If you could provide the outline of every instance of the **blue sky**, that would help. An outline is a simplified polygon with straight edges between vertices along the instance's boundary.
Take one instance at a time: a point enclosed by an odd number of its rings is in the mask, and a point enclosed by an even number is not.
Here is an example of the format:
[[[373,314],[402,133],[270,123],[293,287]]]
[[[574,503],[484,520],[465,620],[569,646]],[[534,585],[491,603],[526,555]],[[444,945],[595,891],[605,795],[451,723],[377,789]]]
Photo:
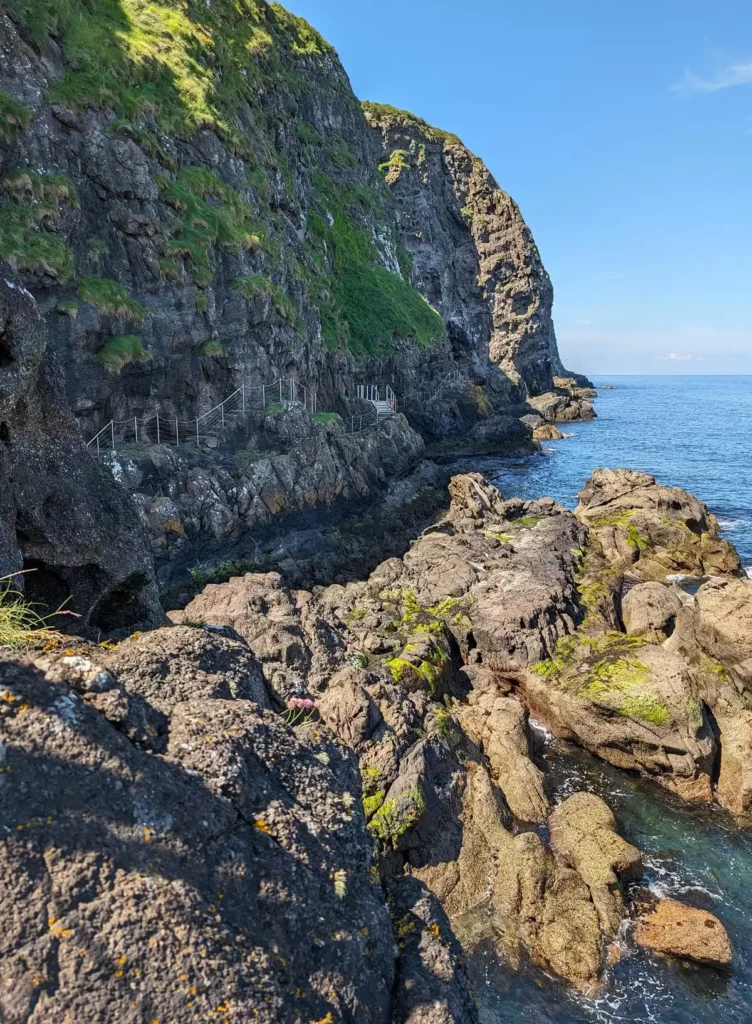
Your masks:
[[[752,373],[752,4],[747,0],[553,0],[522,3],[517,0],[386,0],[360,4],[350,0],[289,0],[285,5],[308,20],[337,48],[358,96],[403,107],[456,134],[491,167],[501,186],[514,196],[532,229],[555,287],[555,318],[563,359],[572,369],[596,373]]]

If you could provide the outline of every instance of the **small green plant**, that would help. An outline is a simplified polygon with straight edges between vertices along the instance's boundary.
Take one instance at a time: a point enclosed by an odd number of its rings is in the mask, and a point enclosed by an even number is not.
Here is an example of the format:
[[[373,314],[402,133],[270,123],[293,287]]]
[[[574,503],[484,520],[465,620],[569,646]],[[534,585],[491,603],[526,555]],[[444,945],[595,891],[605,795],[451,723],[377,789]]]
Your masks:
[[[236,561],[228,560],[213,565],[203,564],[197,564],[189,569],[192,584],[200,590],[208,584],[225,582],[234,576],[241,576],[248,572],[254,571],[256,564],[252,561],[241,559]]]
[[[59,202],[64,202],[73,208],[78,208],[80,204],[78,193],[72,181],[65,175],[42,174],[25,169],[20,169],[7,173],[2,179],[3,189],[18,203],[28,203],[48,204],[50,214],[57,214]]]
[[[77,303],[73,301],[61,301],[56,305],[56,310],[59,314],[67,316],[74,320],[77,318],[79,307]]]
[[[131,363],[149,361],[152,357],[150,352],[144,348],[141,337],[133,335],[115,336],[109,339],[95,357],[110,373],[120,373],[125,366]]]
[[[131,297],[127,289],[114,280],[97,277],[85,277],[80,280],[78,291],[78,296],[81,301],[92,305],[101,313],[106,314],[133,321],[142,321],[145,317],[146,311],[140,303]]]
[[[357,651],[352,653],[347,657],[350,664],[357,668],[366,669],[369,664],[369,655],[364,652],[359,652]]]
[[[226,354],[221,343],[215,340],[210,340],[201,345],[200,350],[201,354],[207,357],[220,357]]]
[[[264,413],[267,418],[274,418],[281,413],[282,413],[285,407],[283,403],[279,402],[271,402],[266,405]]]
[[[526,515],[514,520],[515,523],[524,529],[534,529],[541,521],[541,517]]]
[[[0,138],[7,143],[11,142],[14,131],[25,131],[29,126],[33,117],[32,110],[5,91],[0,91]]]
[[[209,297],[204,293],[200,292],[195,295],[195,308],[197,312],[204,312],[208,309],[209,303]]]
[[[59,611],[52,614],[41,614],[35,605],[26,601],[23,595],[14,585],[15,574],[0,577],[0,649],[20,649],[33,645],[51,643],[61,638],[61,634],[49,626],[49,622]]]
[[[74,270],[73,254],[65,242],[53,233],[59,217],[61,201],[73,206],[78,204],[78,196],[70,180],[63,176],[45,175],[20,169],[7,175],[2,180],[3,189],[14,202],[0,209],[0,257],[19,269],[46,275],[63,284],[73,276]]]
[[[399,177],[403,170],[410,170],[410,154],[405,150],[397,149],[392,152],[387,162],[379,164],[379,170],[385,177],[388,184],[393,184]]]

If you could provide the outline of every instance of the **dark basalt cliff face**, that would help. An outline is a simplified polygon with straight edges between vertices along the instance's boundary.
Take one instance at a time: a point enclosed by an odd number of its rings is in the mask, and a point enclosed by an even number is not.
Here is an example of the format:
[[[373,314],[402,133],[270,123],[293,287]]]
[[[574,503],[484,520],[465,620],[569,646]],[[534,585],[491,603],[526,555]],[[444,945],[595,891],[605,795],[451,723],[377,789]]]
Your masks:
[[[91,433],[104,422],[156,412],[192,416],[224,397],[242,380],[261,382],[288,374],[317,389],[326,407],[336,408],[357,381],[391,381],[398,394],[429,386],[457,366],[486,384],[499,366],[493,393],[508,403],[552,388],[552,375],[561,371],[551,319],[552,289],[529,231],[512,200],[498,189],[486,168],[453,137],[369,107],[370,129],[334,51],[304,22],[275,5],[246,0],[240,21],[235,5],[220,1],[198,12],[191,3],[151,15],[138,3],[45,5],[14,0],[0,5],[0,84],[4,138],[0,154],[0,257],[15,263],[42,311],[65,369],[68,398],[83,430]],[[402,171],[403,149],[415,169]],[[393,154],[384,174],[382,149]]]
[[[526,407],[526,399],[555,389],[554,375],[562,373],[551,317],[552,288],[533,241],[513,201],[498,189],[487,169],[455,139],[405,114],[358,103],[335,52],[306,22],[263,0],[176,3],[158,8],[138,2],[0,0],[0,253],[36,306],[58,366],[61,418],[47,416],[43,428],[51,440],[76,426],[85,441],[113,419],[142,446],[110,469],[131,492],[158,561],[180,546],[183,562],[200,559],[226,541],[237,547],[245,532],[354,494],[372,501],[379,485],[412,469],[426,441],[468,437],[475,449],[511,448],[530,441],[530,430],[551,414]],[[358,383],[391,384],[408,421],[396,418],[384,443],[344,439],[333,422],[302,424],[298,440],[278,441],[290,428],[271,423],[262,404],[225,447],[227,457],[168,458],[153,425],[157,413],[168,423],[193,421],[242,385],[255,386],[292,377],[317,394],[319,410],[347,416],[364,412],[353,398]],[[581,395],[556,398],[571,418],[580,414]],[[19,533],[12,543],[28,559],[31,547]],[[15,433],[43,429],[32,420]]]

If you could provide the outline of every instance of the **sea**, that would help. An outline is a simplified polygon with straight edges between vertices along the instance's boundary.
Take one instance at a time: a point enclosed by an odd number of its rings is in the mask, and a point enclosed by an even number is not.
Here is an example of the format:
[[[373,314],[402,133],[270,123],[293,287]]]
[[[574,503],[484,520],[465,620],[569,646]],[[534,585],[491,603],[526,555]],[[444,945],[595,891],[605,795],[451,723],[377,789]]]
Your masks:
[[[746,829],[720,809],[688,806],[642,778],[619,771],[579,751],[550,744],[543,755],[547,779],[555,803],[581,788],[601,795],[613,809],[621,834],[644,852],[645,882],[657,895],[670,896],[714,912],[726,926],[734,948],[734,967],[728,972],[686,963],[666,963],[635,947],[627,928],[622,938],[623,956],[619,963],[609,968],[604,989],[596,999],[583,998],[531,966],[512,972],[501,963],[490,942],[479,945],[469,962],[482,1023],[580,1024],[629,1022],[633,1024],[752,1024],[752,821]],[[575,507],[578,493],[596,467],[626,467],[651,473],[663,484],[683,487],[704,501],[719,520],[724,535],[735,545],[752,576],[752,376],[616,376],[595,378],[597,420],[561,426],[569,437],[546,444],[540,453],[525,458],[474,460],[474,466],[497,484],[505,497],[552,497],[567,507]]]

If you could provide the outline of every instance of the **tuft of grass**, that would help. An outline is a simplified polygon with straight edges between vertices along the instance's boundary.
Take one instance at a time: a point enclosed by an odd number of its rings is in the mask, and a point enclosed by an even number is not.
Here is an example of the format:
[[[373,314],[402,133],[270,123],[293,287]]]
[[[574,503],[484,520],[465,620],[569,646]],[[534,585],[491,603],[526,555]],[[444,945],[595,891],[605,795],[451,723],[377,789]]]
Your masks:
[[[75,301],[61,301],[56,305],[56,310],[59,314],[67,316],[74,320],[77,318],[79,306]]]
[[[297,319],[297,312],[294,305],[290,299],[278,286],[262,275],[256,274],[235,278],[232,282],[232,287],[248,301],[259,295],[269,296],[274,307],[282,318],[289,323],[294,323]]]
[[[11,204],[0,208],[0,257],[19,269],[49,276],[59,283],[66,283],[74,274],[74,264],[72,252],[63,240],[53,233],[58,221],[61,203],[76,207],[79,202],[77,193],[70,179],[56,175],[44,175],[24,170],[17,170],[4,176],[1,183],[3,190],[11,200]]]
[[[338,413],[328,412],[320,412],[313,415],[313,419],[317,422],[325,425],[330,423],[342,425],[342,418]]]
[[[410,155],[406,150],[398,149],[392,152],[388,160],[378,165],[378,169],[385,177],[386,182],[389,184],[395,183],[403,170],[410,170],[411,166],[410,161]]]
[[[152,357],[151,353],[144,348],[141,337],[133,335],[124,335],[110,338],[95,357],[110,373],[120,373],[128,363],[150,361]]]
[[[225,354],[224,349],[220,342],[215,340],[211,340],[204,343],[200,348],[201,354],[208,357],[220,357]]]
[[[58,203],[63,202],[76,209],[80,207],[80,201],[77,190],[70,178],[65,175],[43,174],[24,169],[18,169],[2,176],[2,188],[18,203],[48,203],[54,209],[55,215],[58,211]]]
[[[25,131],[29,127],[33,115],[31,109],[8,93],[0,89],[0,139],[7,143],[11,142],[13,135],[16,131]]]
[[[114,280],[92,276],[81,278],[78,289],[78,296],[81,301],[93,305],[100,313],[107,314],[133,321],[142,321],[146,315],[146,311],[140,303],[131,297],[126,288]]]
[[[37,606],[27,602],[21,592],[17,590],[13,583],[14,575],[0,577],[0,649],[20,649],[34,645],[54,642],[60,638],[60,634],[48,625],[54,615],[43,615],[37,610]]]
[[[211,172],[199,167],[185,167],[180,170],[174,179],[162,174],[154,175],[166,204],[173,212],[173,218],[167,229],[170,239],[166,246],[166,256],[162,266],[164,277],[175,278],[179,277],[178,259],[189,268],[197,284],[204,287],[210,284],[214,275],[210,254],[217,245],[235,251],[255,251],[262,245],[263,231],[256,222],[254,209],[234,188],[224,182]]]

